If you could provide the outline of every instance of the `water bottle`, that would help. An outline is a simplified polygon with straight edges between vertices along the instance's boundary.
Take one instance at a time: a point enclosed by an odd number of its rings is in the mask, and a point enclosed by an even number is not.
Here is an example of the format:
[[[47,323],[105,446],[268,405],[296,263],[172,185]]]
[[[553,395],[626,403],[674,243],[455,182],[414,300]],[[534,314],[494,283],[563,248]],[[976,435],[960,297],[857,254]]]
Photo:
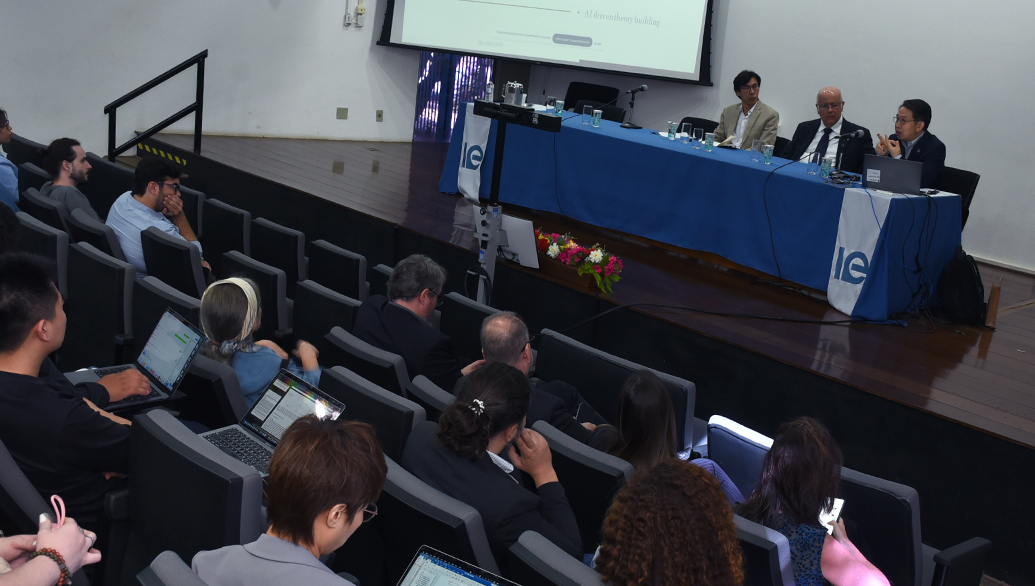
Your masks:
[[[677,122],[669,121],[668,140],[675,140],[677,132],[677,126],[678,126]]]
[[[821,164],[820,176],[825,179],[827,179],[830,177],[831,171],[833,165],[834,157],[824,157]]]
[[[774,145],[766,144],[763,148],[763,163],[767,165],[771,164],[774,151]]]
[[[484,99],[490,102],[494,100],[494,84],[490,79],[486,85],[485,94],[486,94]]]

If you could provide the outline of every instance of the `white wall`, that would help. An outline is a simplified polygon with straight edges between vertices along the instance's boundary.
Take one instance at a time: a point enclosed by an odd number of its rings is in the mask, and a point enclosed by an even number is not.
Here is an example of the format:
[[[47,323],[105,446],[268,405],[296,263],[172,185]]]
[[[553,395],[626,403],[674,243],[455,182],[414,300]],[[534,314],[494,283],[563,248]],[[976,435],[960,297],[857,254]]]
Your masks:
[[[410,140],[415,100],[418,52],[375,45],[384,11],[378,0],[368,0],[368,24],[361,29],[341,27],[345,0],[184,0],[166,3],[119,0],[5,0],[0,26],[4,54],[0,62],[0,106],[7,108],[16,132],[43,142],[65,135],[77,137],[92,151],[103,152],[106,147],[104,104],[204,48],[210,49],[204,122],[206,133],[378,140]],[[838,85],[846,95],[845,117],[880,133],[892,132],[891,119],[902,99],[920,97],[933,105],[932,131],[948,145],[948,163],[983,175],[964,236],[964,248],[977,256],[1035,271],[1032,193],[1025,176],[1033,156],[1026,139],[1035,135],[1035,117],[1026,112],[1035,84],[1026,66],[1035,58],[1035,38],[1028,29],[1035,18],[1035,4],[1027,0],[1002,0],[982,3],[969,0],[715,0],[712,88],[646,80],[651,90],[638,96],[634,121],[656,129],[687,114],[717,119],[721,107],[735,101],[731,78],[744,67],[763,75],[761,98],[782,113],[781,136],[790,137],[797,123],[814,117],[815,92],[824,85]],[[127,140],[133,129],[146,127],[192,101],[193,78],[189,73],[121,115],[119,140]],[[569,80],[605,83],[628,89],[645,80],[534,66],[529,92],[562,96]],[[337,106],[349,106],[349,121],[334,120]],[[385,110],[385,122],[374,122],[376,109]],[[192,129],[190,118],[177,128]]]

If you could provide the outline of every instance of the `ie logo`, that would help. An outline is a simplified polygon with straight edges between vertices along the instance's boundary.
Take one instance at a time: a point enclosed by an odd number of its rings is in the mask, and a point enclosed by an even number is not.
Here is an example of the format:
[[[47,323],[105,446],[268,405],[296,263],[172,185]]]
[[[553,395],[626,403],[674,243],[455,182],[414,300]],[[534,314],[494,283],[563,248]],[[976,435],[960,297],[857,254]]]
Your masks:
[[[482,147],[476,144],[472,145],[468,148],[467,143],[464,143],[464,154],[462,168],[473,170],[478,170],[483,159],[483,151]]]
[[[834,269],[834,278],[853,285],[861,284],[865,279],[868,274],[869,268],[869,261],[865,254],[859,251],[853,252],[845,256],[845,247],[839,247],[839,251],[836,263]]]

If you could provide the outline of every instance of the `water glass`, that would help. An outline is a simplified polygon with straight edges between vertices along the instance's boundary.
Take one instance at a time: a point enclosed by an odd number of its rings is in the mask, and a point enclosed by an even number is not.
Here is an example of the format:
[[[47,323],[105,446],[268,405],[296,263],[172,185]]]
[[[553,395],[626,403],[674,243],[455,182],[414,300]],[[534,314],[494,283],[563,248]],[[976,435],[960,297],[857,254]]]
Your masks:
[[[592,127],[599,127],[602,116],[602,110],[594,109],[592,112]]]
[[[700,145],[703,141],[704,133],[704,128],[695,128],[693,131],[693,141],[694,143],[692,148],[700,150]]]
[[[810,175],[817,175],[819,171],[820,166],[817,154],[811,154],[807,162],[807,173]]]
[[[562,100],[556,100],[555,105],[555,114],[560,115],[564,109],[564,101]]]
[[[706,133],[704,139],[704,150],[707,152],[712,152],[715,142],[715,133]]]
[[[584,105],[582,115],[582,125],[588,125],[591,123],[591,119],[593,115],[593,106],[589,105]]]
[[[831,170],[833,166],[834,157],[824,157],[821,164],[820,175],[822,178],[827,179],[830,177]]]
[[[751,160],[756,163],[760,161],[762,157],[762,153],[766,144],[762,140],[758,139],[754,139],[752,142],[751,153]]]
[[[668,140],[675,140],[677,132],[678,123],[673,121],[669,121],[668,128]]]
[[[692,132],[692,125],[689,123],[682,123],[681,125],[679,134],[680,140],[683,144],[689,144],[690,136]]]
[[[767,165],[772,164],[772,159],[774,152],[774,145],[765,144],[763,148],[763,163]]]

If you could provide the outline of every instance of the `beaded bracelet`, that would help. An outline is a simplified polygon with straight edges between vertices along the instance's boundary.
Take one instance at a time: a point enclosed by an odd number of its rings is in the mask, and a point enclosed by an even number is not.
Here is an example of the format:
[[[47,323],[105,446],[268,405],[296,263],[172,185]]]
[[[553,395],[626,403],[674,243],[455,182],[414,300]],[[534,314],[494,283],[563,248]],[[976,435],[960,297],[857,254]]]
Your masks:
[[[58,581],[55,586],[71,586],[71,574],[66,564],[64,559],[59,552],[51,548],[43,548],[32,553],[28,556],[28,560],[41,556],[47,557],[53,560],[58,566],[61,573]]]

